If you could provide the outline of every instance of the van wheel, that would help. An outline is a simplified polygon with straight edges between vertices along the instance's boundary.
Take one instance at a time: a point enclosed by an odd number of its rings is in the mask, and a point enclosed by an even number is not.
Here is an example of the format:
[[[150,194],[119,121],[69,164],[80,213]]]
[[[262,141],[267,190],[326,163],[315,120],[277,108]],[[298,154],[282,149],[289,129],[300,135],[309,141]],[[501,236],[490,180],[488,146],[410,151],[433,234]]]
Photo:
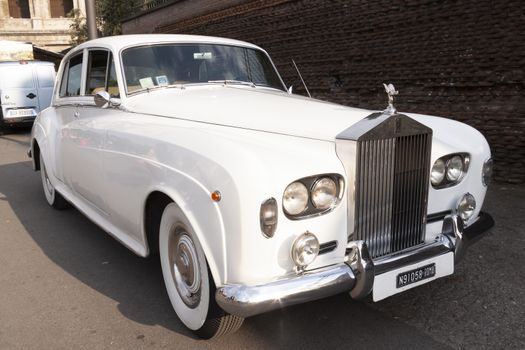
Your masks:
[[[40,170],[43,189],[46,199],[49,205],[56,209],[61,210],[66,209],[70,207],[70,205],[63,197],[54,187],[51,182],[49,178],[45,164],[41,152],[40,153],[39,159],[40,163]]]
[[[189,222],[178,206],[174,203],[170,203],[165,208],[161,220],[159,234],[159,249],[162,271],[167,292],[174,310],[183,324],[201,338],[208,339],[218,337],[238,330],[242,324],[244,319],[240,317],[228,314],[217,305],[214,297],[216,288],[208,268],[204,252]]]

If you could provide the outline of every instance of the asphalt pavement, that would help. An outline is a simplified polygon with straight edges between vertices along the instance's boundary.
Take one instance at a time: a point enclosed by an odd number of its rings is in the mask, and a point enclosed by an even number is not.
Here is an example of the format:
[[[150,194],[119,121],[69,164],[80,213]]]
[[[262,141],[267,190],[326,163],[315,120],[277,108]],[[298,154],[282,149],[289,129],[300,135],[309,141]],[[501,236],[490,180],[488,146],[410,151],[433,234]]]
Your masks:
[[[489,234],[470,249],[466,258],[456,269],[455,274],[376,303],[368,299],[358,303],[345,294],[249,318],[238,332],[216,340],[208,341],[199,340],[186,330],[173,312],[164,288],[159,262],[154,258],[144,259],[136,256],[105,233],[76,210],[57,211],[47,205],[42,191],[39,174],[32,171],[31,164],[25,153],[28,147],[29,130],[18,130],[0,136],[0,349],[208,349],[267,349],[272,348],[337,349],[525,349],[525,185],[492,184],[484,208],[494,216],[497,225]]]

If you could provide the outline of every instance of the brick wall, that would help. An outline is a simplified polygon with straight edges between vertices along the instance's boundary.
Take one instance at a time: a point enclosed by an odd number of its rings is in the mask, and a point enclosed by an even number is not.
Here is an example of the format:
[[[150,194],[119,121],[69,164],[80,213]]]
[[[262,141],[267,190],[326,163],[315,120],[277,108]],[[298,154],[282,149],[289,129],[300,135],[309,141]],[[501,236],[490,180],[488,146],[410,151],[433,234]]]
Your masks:
[[[300,94],[304,91],[290,62],[295,59],[311,92],[314,97],[343,104],[374,109],[382,109],[387,105],[382,82],[392,82],[400,92],[395,104],[399,111],[424,113],[449,117],[472,125],[483,133],[490,143],[495,161],[495,180],[517,183],[525,183],[525,34],[525,5],[520,0],[499,2],[486,0],[458,1],[327,1],[267,0],[263,1],[247,1],[242,4],[155,28],[155,32],[172,33],[188,33],[229,37],[252,42],[266,49],[274,60],[286,83],[294,85],[294,91]]]

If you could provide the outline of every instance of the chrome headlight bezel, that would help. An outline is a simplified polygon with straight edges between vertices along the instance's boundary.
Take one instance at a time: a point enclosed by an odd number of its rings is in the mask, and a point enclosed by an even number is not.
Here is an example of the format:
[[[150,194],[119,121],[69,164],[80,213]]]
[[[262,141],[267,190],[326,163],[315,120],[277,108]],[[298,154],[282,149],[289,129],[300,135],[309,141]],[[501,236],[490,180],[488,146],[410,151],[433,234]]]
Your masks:
[[[311,193],[311,199],[312,203],[316,209],[323,210],[329,209],[335,205],[336,205],[338,197],[337,186],[337,182],[333,178],[329,177],[320,177],[312,186]]]
[[[482,180],[482,184],[487,188],[490,183],[492,178],[493,170],[493,160],[494,159],[490,158],[484,162],[482,169],[482,174],[481,178]]]
[[[434,162],[434,163],[431,169],[431,173],[430,180],[432,185],[435,186],[439,186],[439,184],[441,184],[444,179],[446,175],[446,163],[440,158]]]
[[[446,177],[449,182],[457,182],[464,174],[464,161],[462,157],[458,155],[454,155],[454,156],[448,159],[446,165]]]
[[[444,175],[440,182],[434,182],[431,180],[431,186],[435,189],[441,189],[450,187],[459,184],[463,179],[466,175],[468,171],[470,163],[470,154],[466,153],[453,153],[441,157],[437,159],[433,164],[431,169],[430,180],[432,177],[432,171],[438,162],[442,162],[445,164],[445,168]],[[459,175],[455,179],[448,175],[453,162],[457,157],[461,159],[462,168]]]
[[[278,208],[277,201],[273,198],[269,198],[262,203],[260,209],[260,225],[261,231],[264,237],[269,238],[273,237],[275,233],[277,227],[278,221]]]
[[[476,210],[477,204],[474,196],[470,193],[466,193],[459,199],[456,205],[456,211],[459,216],[465,223],[469,222]]]
[[[292,220],[299,220],[326,214],[336,208],[340,203],[344,193],[344,189],[345,185],[343,177],[338,174],[331,173],[327,174],[321,174],[302,178],[292,182],[285,189],[283,193],[283,211],[286,217]],[[308,189],[308,198],[306,207],[299,213],[291,213],[286,210],[285,199],[285,194],[289,186],[298,182],[302,184]],[[327,178],[334,182],[336,189],[336,196],[334,200],[330,205],[318,207],[314,202],[312,194],[319,183],[319,181]]]
[[[300,181],[294,181],[287,186],[284,191],[282,201],[283,210],[286,215],[290,215],[292,216],[299,215],[307,209],[309,203],[309,199],[310,195],[308,188],[305,184]]]
[[[296,238],[292,245],[291,252],[291,256],[294,263],[296,267],[297,271],[302,271],[316,259],[319,253],[320,247],[319,241],[315,234],[307,231],[302,234]]]

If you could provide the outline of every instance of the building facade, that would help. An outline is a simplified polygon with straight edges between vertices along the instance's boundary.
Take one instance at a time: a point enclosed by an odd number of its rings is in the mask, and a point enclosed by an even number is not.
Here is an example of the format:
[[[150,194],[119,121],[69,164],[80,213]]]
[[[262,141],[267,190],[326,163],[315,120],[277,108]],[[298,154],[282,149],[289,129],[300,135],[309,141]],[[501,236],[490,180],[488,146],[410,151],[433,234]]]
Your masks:
[[[67,18],[67,14],[74,9],[79,9],[84,15],[85,11],[84,0],[0,0],[0,40],[9,40],[23,42],[31,42],[36,46],[54,52],[58,52],[70,47],[70,42],[71,38],[69,28],[71,23],[71,19]]]
[[[455,119],[471,125],[481,131],[490,143],[495,161],[495,180],[525,184],[525,45],[523,33],[525,13],[523,0],[511,0],[496,2],[490,0],[418,1],[276,0],[155,0],[142,7],[140,12],[124,21],[123,33],[181,33],[223,36],[252,42],[266,49],[272,57],[286,84],[294,86],[294,92],[304,93],[300,80],[291,63],[292,59],[297,63],[313,97],[347,105],[378,110],[386,107],[386,97],[382,82],[393,83],[400,92],[396,99],[396,107],[401,111],[437,115]]]

